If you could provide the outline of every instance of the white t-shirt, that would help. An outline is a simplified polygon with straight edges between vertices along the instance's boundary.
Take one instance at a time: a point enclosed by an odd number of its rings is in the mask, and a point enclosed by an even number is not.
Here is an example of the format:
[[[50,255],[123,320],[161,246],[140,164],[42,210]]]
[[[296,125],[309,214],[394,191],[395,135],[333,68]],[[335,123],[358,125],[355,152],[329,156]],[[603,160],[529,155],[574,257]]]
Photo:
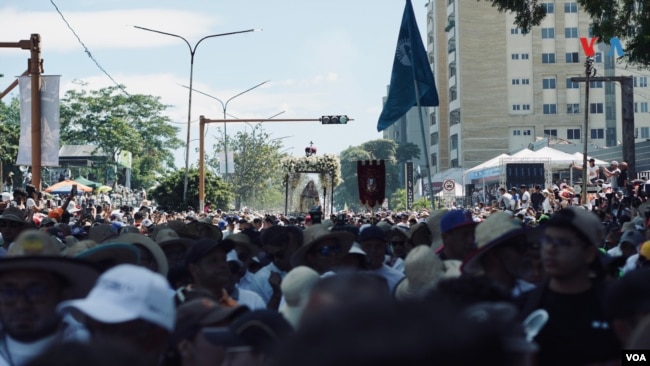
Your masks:
[[[523,209],[527,209],[530,205],[530,198],[531,200],[530,194],[528,191],[524,191],[521,196],[521,203],[520,208]]]

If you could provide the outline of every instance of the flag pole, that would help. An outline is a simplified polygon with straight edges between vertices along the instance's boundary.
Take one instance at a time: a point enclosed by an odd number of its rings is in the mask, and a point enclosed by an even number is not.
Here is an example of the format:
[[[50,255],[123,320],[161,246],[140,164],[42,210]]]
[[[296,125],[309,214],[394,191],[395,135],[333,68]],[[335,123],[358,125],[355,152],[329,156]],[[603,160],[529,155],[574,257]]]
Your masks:
[[[435,209],[433,197],[433,190],[431,176],[431,169],[426,138],[423,118],[422,109],[420,105],[419,91],[419,87],[416,79],[414,76],[414,84],[416,95],[416,105],[418,110],[420,126],[423,144],[424,153],[425,157],[425,161],[427,165],[427,175],[429,186],[429,191],[432,210],[432,214]]]

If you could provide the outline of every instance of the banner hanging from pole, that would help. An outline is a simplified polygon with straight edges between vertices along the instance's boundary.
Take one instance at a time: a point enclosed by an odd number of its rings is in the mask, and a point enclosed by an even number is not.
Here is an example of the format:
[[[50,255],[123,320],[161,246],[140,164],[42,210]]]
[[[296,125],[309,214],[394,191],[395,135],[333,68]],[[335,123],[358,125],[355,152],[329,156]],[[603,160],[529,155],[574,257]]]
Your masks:
[[[361,204],[367,205],[373,208],[377,203],[381,204],[385,197],[385,165],[384,160],[368,160],[364,161],[357,161],[357,172],[359,195]]]
[[[55,167],[59,165],[60,108],[59,90],[60,76],[56,75],[41,76],[41,166],[51,166]],[[20,106],[20,118],[21,126],[20,131],[19,148],[16,165],[25,166],[32,166],[31,148],[32,144],[31,137],[31,76],[19,76],[19,82]]]
[[[406,182],[407,202],[406,206],[409,211],[413,209],[414,194],[413,179],[414,173],[414,169],[413,162],[406,162],[405,168],[406,168],[405,180]]]

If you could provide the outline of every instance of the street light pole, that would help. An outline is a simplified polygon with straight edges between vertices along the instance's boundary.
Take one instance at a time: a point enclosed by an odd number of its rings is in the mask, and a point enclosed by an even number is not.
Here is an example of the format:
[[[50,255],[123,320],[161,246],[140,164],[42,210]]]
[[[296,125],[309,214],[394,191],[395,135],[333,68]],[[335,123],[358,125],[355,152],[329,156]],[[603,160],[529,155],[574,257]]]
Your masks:
[[[193,90],[198,93],[218,101],[221,104],[223,112],[223,119],[226,120],[227,118],[227,107],[229,102],[234,99],[265,84],[271,80],[266,80],[235,95],[228,99],[225,103],[218,98],[198,90]],[[228,170],[228,152],[227,145],[228,147],[227,134],[227,126],[224,121],[224,147],[225,169],[224,178],[228,179],[227,178]],[[190,93],[192,91],[192,87],[191,83],[189,87],[183,86],[184,87],[190,89]]]
[[[170,36],[178,38],[184,41],[187,45],[190,52],[190,70],[188,111],[187,126],[187,135],[186,142],[185,163],[184,185],[183,194],[183,202],[186,202],[188,182],[190,141],[191,134],[190,131],[191,118],[192,96],[193,75],[194,59],[197,48],[202,41],[209,38],[252,32],[258,31],[255,29],[251,29],[240,31],[217,34],[209,35],[202,38],[192,47],[188,40],[179,35],[161,31],[138,26],[134,26],[134,28]]]

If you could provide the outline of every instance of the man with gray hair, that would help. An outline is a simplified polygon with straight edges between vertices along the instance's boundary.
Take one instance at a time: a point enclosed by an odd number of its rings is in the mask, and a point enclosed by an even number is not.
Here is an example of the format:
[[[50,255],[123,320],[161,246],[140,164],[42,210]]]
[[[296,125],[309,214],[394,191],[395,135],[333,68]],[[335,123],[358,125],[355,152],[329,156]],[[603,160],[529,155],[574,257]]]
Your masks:
[[[607,167],[602,167],[603,174],[607,178],[607,182],[610,183],[613,190],[614,191],[618,188],[617,179],[621,172],[621,171],[619,167],[619,163],[616,161],[612,161],[611,164],[611,168],[609,169],[605,168]]]

